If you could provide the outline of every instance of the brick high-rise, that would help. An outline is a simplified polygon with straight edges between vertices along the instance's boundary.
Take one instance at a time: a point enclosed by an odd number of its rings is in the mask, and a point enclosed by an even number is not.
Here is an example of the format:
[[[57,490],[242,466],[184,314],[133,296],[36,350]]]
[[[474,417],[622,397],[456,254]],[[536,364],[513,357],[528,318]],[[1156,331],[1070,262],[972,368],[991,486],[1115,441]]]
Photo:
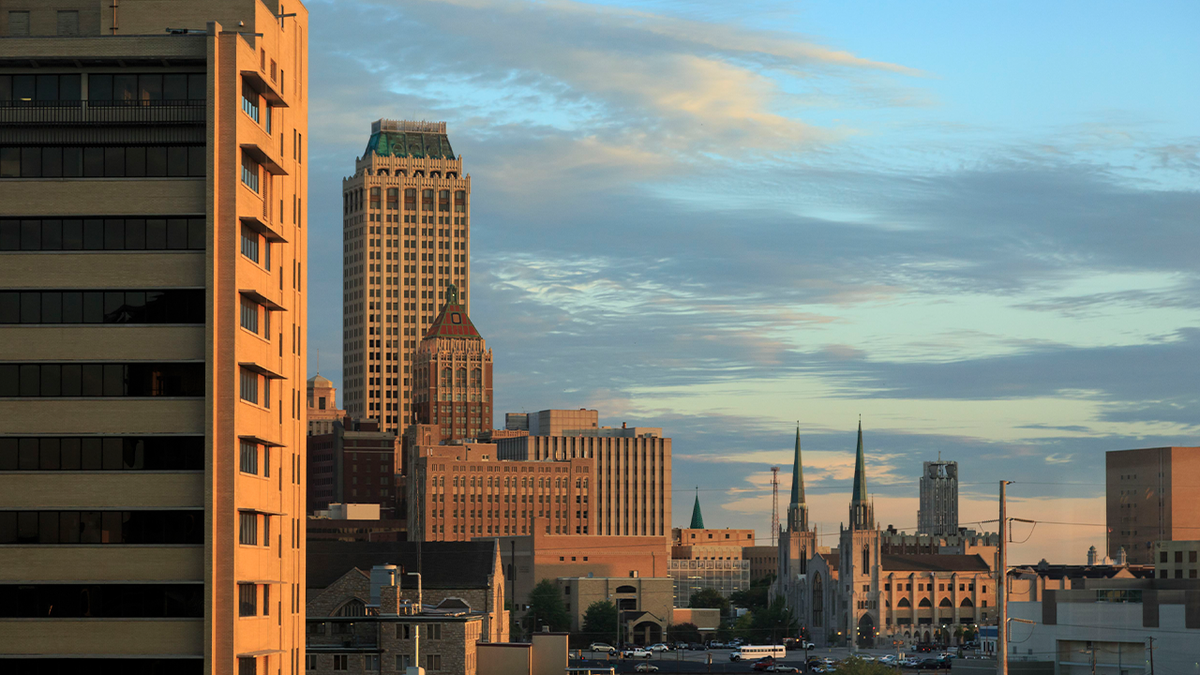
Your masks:
[[[95,3],[78,0],[3,0],[0,4],[0,517],[0,672],[158,674],[303,673],[305,552],[303,451],[305,434],[306,227],[307,11],[299,0],[233,0]]]
[[[354,175],[343,180],[344,275],[343,406],[354,418],[379,420],[382,429],[400,434],[413,420],[413,369],[420,340],[432,325],[451,285],[458,287],[460,304],[469,309],[470,177],[462,175],[462,163],[451,148],[444,123],[380,120],[372,123],[371,136],[363,156],[356,161]]]

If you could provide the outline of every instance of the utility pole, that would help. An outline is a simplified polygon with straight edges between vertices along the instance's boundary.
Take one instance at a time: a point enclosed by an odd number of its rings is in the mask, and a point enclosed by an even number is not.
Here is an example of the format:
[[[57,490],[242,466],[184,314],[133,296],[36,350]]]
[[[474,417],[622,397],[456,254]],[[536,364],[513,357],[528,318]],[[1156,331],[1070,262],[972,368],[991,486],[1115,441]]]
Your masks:
[[[997,675],[1008,675],[1008,654],[1007,579],[1007,550],[1008,536],[1006,506],[1006,486],[1012,482],[1000,480],[999,485],[999,517],[1000,533],[996,590],[998,611],[997,630]]]
[[[1154,675],[1154,664],[1153,657],[1154,649],[1153,644],[1155,637],[1148,637],[1147,639],[1149,643],[1149,657],[1150,675]]]
[[[772,515],[771,538],[771,547],[777,546],[777,538],[779,533],[778,498],[778,474],[780,467],[773,465],[770,469],[772,473]]]

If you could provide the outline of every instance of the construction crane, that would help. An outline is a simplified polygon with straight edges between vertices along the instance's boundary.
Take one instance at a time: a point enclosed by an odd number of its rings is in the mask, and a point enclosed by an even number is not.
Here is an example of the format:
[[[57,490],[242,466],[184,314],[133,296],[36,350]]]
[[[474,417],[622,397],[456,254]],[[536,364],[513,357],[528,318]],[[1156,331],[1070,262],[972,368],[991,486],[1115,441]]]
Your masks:
[[[772,473],[772,510],[771,543],[772,547],[777,546],[777,539],[779,531],[778,500],[778,473],[781,467],[773,466],[770,469]]]

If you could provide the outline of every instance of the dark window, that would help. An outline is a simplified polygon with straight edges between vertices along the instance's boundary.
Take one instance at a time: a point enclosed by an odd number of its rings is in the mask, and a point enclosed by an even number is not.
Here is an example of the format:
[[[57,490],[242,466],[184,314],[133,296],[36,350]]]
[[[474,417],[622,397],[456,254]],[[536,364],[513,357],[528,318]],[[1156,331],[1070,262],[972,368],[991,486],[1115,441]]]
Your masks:
[[[95,364],[0,364],[0,396],[53,397],[85,396],[89,397],[152,396],[203,396],[205,389],[205,369],[202,363],[170,363]]]
[[[205,293],[203,289],[172,289],[164,291],[0,291],[0,324],[15,323],[49,324],[72,323],[169,323],[203,324],[205,320]]]
[[[0,251],[73,250],[204,250],[206,237],[204,218],[115,218],[97,219],[0,219]]]
[[[33,438],[0,437],[0,471],[33,470],[111,470],[116,471],[139,470],[204,470],[204,445],[202,437],[147,437],[69,437]],[[63,366],[64,371],[72,366]]]
[[[245,473],[254,474],[258,474],[258,445],[255,443],[242,441],[240,445],[240,470]]]
[[[36,543],[46,545],[88,543],[113,544],[204,544],[203,510],[188,511],[0,511],[0,544]],[[58,454],[50,455],[51,461],[57,460]],[[43,467],[52,471],[58,467]],[[29,539],[36,530],[36,538]]]
[[[204,609],[204,584],[187,584],[172,583],[166,584],[0,584],[0,617],[14,618],[202,618]]]
[[[38,658],[34,659],[20,658],[8,658],[3,661],[5,672],[20,675],[74,675],[78,673],[86,673],[90,675],[163,675],[168,672],[172,675],[200,675],[203,671],[203,658],[171,658],[167,659],[153,658]]]
[[[246,545],[257,545],[258,540],[257,527],[258,514],[251,512],[240,512],[240,522],[239,543]]]
[[[134,145],[128,146],[120,145],[85,147],[50,145],[0,148],[0,178],[79,177],[203,177],[205,173],[205,148],[201,145],[146,146]]]

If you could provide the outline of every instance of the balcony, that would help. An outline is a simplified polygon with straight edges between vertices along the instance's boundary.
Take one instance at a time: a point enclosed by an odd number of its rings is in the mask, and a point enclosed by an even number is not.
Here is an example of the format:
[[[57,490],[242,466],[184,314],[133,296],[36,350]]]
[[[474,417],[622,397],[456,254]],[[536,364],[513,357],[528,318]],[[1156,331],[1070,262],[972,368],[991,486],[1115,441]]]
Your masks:
[[[206,100],[106,101],[0,101],[0,125],[47,125],[70,126],[112,125],[196,125],[205,123]]]

